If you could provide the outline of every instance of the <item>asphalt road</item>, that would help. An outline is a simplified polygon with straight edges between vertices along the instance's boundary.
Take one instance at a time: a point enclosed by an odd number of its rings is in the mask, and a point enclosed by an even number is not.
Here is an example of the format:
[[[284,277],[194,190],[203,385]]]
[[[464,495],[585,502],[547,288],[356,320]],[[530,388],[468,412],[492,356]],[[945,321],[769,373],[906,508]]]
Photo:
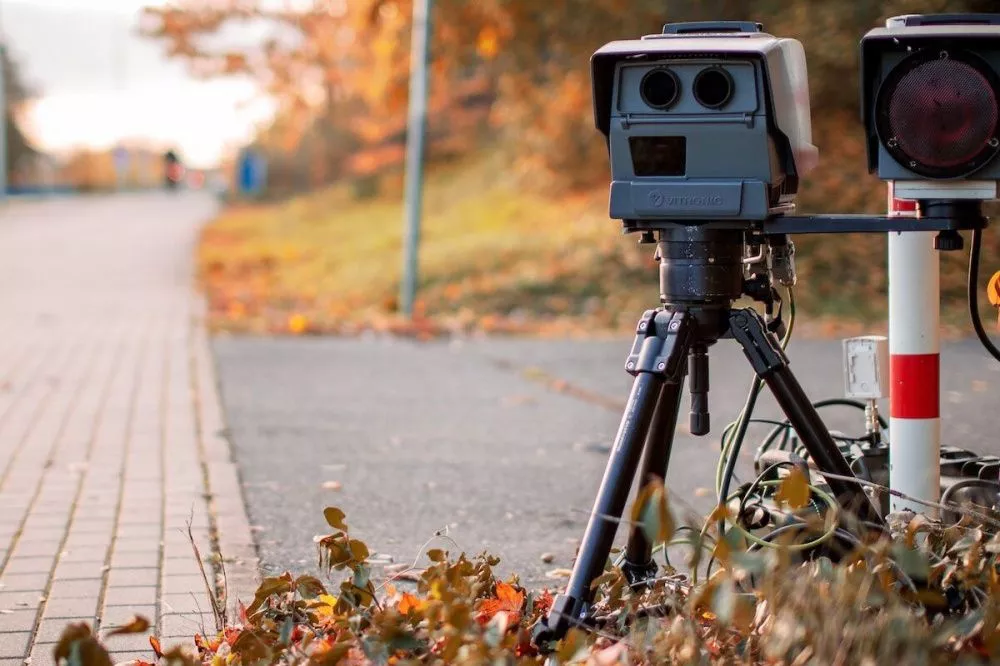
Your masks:
[[[345,509],[353,534],[396,562],[411,562],[437,532],[448,535],[433,546],[473,554],[487,550],[501,558],[504,571],[517,571],[528,584],[552,583],[545,572],[569,566],[597,489],[631,379],[622,368],[631,341],[540,341],[501,339],[424,343],[390,339],[249,339],[220,337],[214,343],[228,424],[243,479],[251,522],[257,526],[264,571],[311,571],[317,565],[312,536],[326,531],[321,509],[332,504]],[[667,480],[675,510],[710,511],[712,498],[698,489],[711,488],[720,432],[741,407],[751,376],[742,353],[733,342],[722,342],[711,351],[712,435],[695,439],[680,425]],[[944,345],[942,391],[945,443],[1000,454],[996,390],[1000,384],[1000,368],[972,341]],[[789,351],[793,369],[812,399],[842,396],[841,350],[839,341],[795,341]],[[864,431],[857,415],[832,412],[830,425],[851,433]],[[778,415],[769,395],[759,406],[758,415]],[[568,392],[552,385],[552,378],[562,379],[576,390]],[[742,469],[750,468],[750,452],[746,450]],[[550,564],[540,561],[545,552],[556,557]]]

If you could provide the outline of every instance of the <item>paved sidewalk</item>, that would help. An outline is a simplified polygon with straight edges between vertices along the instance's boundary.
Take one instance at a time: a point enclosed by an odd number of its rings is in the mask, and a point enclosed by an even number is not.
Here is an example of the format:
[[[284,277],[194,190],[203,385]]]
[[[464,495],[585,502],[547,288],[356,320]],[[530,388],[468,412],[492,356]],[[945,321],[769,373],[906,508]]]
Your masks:
[[[12,203],[0,213],[0,665],[52,663],[52,645],[68,622],[87,621],[101,632],[140,613],[152,621],[165,647],[214,626],[210,600],[186,531],[189,523],[211,580],[219,568],[217,552],[223,552],[231,602],[251,595],[256,574],[256,556],[228,443],[221,438],[222,421],[198,297],[193,290],[191,258],[200,224],[214,211],[213,201],[198,194],[149,194]],[[107,643],[114,661],[153,659],[148,635],[113,637]]]

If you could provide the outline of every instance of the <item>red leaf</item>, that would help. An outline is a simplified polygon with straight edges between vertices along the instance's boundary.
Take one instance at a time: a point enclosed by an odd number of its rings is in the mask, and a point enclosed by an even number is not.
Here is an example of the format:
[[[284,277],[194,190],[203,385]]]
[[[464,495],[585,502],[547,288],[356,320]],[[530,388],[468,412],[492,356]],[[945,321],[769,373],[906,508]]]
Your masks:
[[[478,613],[476,619],[483,625],[487,624],[497,613],[504,612],[508,614],[508,626],[514,626],[519,623],[521,616],[521,610],[525,596],[523,592],[506,583],[498,582],[496,586],[496,598],[482,600],[477,607]]]

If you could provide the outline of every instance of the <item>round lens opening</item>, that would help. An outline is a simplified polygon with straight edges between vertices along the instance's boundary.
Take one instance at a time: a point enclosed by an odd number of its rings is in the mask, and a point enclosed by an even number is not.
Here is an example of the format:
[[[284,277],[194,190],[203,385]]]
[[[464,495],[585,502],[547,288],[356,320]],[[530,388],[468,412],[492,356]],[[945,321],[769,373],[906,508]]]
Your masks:
[[[645,103],[654,108],[665,109],[671,106],[678,98],[680,86],[676,75],[668,69],[655,69],[644,76],[640,84],[640,92]]]
[[[702,106],[714,109],[722,107],[729,102],[732,97],[734,87],[732,78],[729,73],[720,68],[710,68],[701,71],[696,77],[693,84],[693,93],[695,98]]]
[[[890,73],[876,99],[876,128],[883,144],[890,154],[906,168],[920,175],[935,178],[954,178],[967,175],[983,167],[997,155],[999,147],[1000,107],[997,97],[998,81],[986,65],[970,54],[958,53],[940,55],[920,53],[901,63]]]

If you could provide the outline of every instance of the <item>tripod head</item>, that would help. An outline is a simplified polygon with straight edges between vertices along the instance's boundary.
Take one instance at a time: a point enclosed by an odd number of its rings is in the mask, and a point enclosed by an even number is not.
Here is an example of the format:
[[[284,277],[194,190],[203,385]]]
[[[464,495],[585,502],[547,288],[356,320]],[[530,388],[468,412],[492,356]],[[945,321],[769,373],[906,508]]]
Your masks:
[[[794,245],[783,235],[772,240],[751,237],[741,229],[719,228],[713,225],[665,224],[660,230],[644,232],[640,242],[657,243],[655,257],[659,264],[660,300],[666,309],[686,312],[693,329],[687,371],[691,403],[689,431],[694,435],[705,435],[711,430],[708,403],[709,379],[708,348],[721,338],[731,336],[730,314],[735,301],[746,295],[766,305],[770,330],[781,332],[780,298],[772,283],[777,279],[790,286],[794,283]],[[780,307],[775,316],[775,303]]]

